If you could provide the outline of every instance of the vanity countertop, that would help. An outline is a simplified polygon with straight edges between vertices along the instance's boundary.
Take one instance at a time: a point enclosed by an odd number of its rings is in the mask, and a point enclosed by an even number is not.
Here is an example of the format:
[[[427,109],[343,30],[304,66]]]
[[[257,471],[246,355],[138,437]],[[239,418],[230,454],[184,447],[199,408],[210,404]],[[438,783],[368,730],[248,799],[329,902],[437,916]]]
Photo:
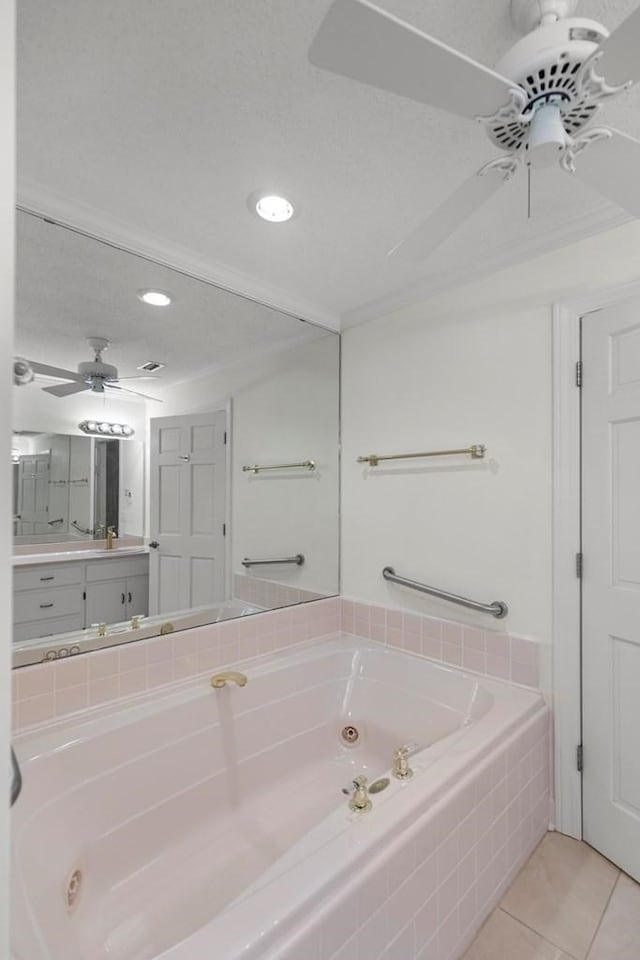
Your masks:
[[[35,565],[76,561],[84,561],[98,559],[107,559],[149,554],[148,546],[140,545],[133,546],[115,547],[110,550],[103,548],[94,548],[80,549],[52,552],[22,554],[13,556],[12,561],[14,567],[18,566]]]

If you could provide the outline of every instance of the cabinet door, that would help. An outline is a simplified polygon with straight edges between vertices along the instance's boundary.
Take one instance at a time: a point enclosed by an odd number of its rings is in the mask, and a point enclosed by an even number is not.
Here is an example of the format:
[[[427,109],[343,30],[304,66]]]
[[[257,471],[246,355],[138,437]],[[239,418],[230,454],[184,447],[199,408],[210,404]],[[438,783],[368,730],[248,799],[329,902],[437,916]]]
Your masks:
[[[139,575],[128,577],[126,581],[127,597],[127,618],[137,615],[147,616],[149,607],[149,578],[145,575]]]
[[[113,580],[86,584],[86,615],[85,626],[89,627],[96,623],[112,623],[122,621],[127,618],[126,602],[127,594],[126,580]]]

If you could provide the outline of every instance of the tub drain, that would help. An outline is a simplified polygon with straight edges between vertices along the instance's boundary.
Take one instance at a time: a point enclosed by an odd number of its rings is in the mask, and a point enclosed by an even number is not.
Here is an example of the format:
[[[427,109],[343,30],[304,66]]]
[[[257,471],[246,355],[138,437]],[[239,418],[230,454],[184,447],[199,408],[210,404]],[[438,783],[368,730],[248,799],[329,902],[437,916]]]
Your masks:
[[[346,744],[353,745],[359,740],[359,731],[354,725],[346,725],[341,732],[341,739]]]
[[[65,893],[65,899],[68,911],[73,910],[75,906],[81,890],[82,882],[82,874],[79,869],[75,869],[70,875],[67,881]]]

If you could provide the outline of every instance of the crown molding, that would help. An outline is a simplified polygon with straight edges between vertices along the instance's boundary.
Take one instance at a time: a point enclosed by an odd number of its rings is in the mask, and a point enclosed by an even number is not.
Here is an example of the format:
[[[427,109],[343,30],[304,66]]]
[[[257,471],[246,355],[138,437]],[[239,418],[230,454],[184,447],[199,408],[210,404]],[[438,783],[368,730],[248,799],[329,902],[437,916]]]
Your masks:
[[[224,263],[203,258],[200,254],[139,228],[128,222],[111,217],[103,211],[75,201],[33,181],[22,179],[18,185],[17,206],[21,211],[50,219],[63,226],[133,254],[140,255],[158,264],[211,284],[302,320],[308,321],[334,331],[340,331],[340,317],[318,304],[298,298],[277,287],[262,283],[249,275]]]
[[[518,243],[503,243],[484,256],[479,256],[463,265],[458,264],[447,271],[425,275],[415,283],[396,290],[342,313],[341,318],[343,329],[386,316],[452,289],[461,287],[499,271],[513,267],[594,235],[611,230],[633,220],[630,215],[609,204],[600,204],[597,209],[587,214],[581,214],[534,238],[525,238]]]

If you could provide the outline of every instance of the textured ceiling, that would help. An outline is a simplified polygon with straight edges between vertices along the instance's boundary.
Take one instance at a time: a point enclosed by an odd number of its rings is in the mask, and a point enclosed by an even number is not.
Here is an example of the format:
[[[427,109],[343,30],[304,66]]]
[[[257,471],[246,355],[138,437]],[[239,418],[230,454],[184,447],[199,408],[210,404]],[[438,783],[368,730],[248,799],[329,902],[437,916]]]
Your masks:
[[[289,349],[322,336],[332,335],[322,329],[115,248],[25,214],[19,214],[17,224],[16,341],[16,354],[35,361],[74,370],[79,362],[93,359],[85,337],[105,337],[112,342],[103,360],[116,365],[121,376],[145,376],[135,368],[147,360],[163,361],[168,366],[157,373],[158,382],[129,384],[132,389],[160,397],[165,388],[203,373],[278,350]],[[170,307],[152,308],[138,300],[137,291],[148,288],[166,290],[174,297]]]
[[[469,269],[478,262],[504,263],[524,243],[544,244],[548,235],[572,240],[590,217],[610,223],[622,212],[558,170],[541,171],[532,181],[533,218],[527,219],[525,178],[517,178],[425,263],[410,265],[387,260],[387,251],[464,179],[495,154],[479,125],[317,70],[307,60],[308,47],[329,5],[329,0],[177,0],[159,5],[155,0],[64,0],[22,0],[18,5],[19,189],[24,198],[38,185],[68,202],[180,246],[210,264],[222,264],[340,316],[397,291]],[[517,39],[505,0],[378,0],[386,9],[490,66]],[[293,199],[300,214],[286,225],[267,225],[248,213],[247,195],[261,188],[282,191]],[[640,85],[602,110],[601,119],[640,137]],[[636,6],[637,0],[582,0],[577,11],[614,28]]]

